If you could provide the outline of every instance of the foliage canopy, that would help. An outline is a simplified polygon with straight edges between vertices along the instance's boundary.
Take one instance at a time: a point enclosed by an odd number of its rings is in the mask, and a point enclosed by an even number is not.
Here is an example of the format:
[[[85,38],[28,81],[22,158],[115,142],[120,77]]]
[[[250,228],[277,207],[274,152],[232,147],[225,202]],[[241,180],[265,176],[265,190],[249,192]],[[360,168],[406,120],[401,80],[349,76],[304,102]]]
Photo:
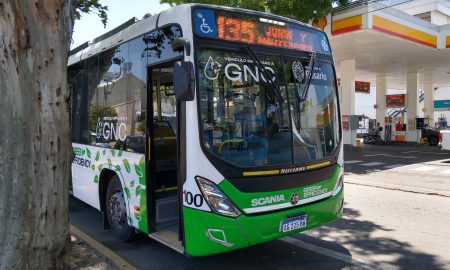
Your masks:
[[[316,21],[320,18],[325,16],[330,13],[334,5],[346,5],[351,0],[193,0],[160,0],[160,3],[167,3],[171,5],[177,5],[187,3],[196,3],[211,4],[241,8],[267,12],[283,16],[304,22],[308,22],[311,20]]]
[[[79,0],[73,2],[74,4],[74,11],[73,15],[74,19],[79,20],[81,17],[82,13],[94,13],[98,15],[101,20],[101,21],[106,28],[107,19],[108,19],[107,15],[108,7],[100,4],[98,0]]]

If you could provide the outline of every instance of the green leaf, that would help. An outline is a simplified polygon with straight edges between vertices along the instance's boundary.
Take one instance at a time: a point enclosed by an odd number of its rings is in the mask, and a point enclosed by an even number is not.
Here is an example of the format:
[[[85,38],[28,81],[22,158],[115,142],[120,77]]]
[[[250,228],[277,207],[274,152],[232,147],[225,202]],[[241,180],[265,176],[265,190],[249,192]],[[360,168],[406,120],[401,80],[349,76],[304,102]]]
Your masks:
[[[134,165],[135,171],[138,176],[139,177],[143,177],[143,171],[141,167],[139,165],[135,164]]]
[[[134,181],[135,180],[131,181],[130,186],[130,187],[134,187]]]
[[[132,218],[128,216],[128,220],[129,224],[133,224],[133,222]]]
[[[89,159],[90,157],[91,159],[91,153],[89,149],[87,147],[86,149],[86,153]]]
[[[111,149],[111,153],[114,158],[115,155],[115,150],[113,149]]]
[[[94,183],[98,183],[99,181],[99,177],[97,174],[94,178]]]
[[[103,165],[100,165],[97,167],[98,169],[100,173],[102,171]]]
[[[95,159],[95,161],[98,161],[100,157],[100,153],[101,152],[97,151]]]
[[[131,173],[131,170],[130,165],[127,159],[124,159],[123,162],[125,169],[128,173]]]
[[[142,190],[140,185],[139,184],[136,188],[135,192],[136,196],[136,197],[140,195],[142,191]]]
[[[103,150],[103,155],[106,155],[106,149]]]
[[[126,187],[125,186],[124,190],[126,194],[128,199],[131,199],[131,194],[128,188]]]
[[[109,169],[110,168],[111,170],[112,166],[112,162],[111,159],[107,159]]]
[[[94,163],[91,167],[94,172],[95,170],[95,165]]]
[[[120,165],[116,165],[115,167],[115,171],[120,172],[121,170],[121,169]]]
[[[123,152],[123,150],[121,147],[118,153],[118,157],[121,157]]]
[[[136,212],[134,214],[135,218],[139,221],[141,220],[141,216],[140,213]]]

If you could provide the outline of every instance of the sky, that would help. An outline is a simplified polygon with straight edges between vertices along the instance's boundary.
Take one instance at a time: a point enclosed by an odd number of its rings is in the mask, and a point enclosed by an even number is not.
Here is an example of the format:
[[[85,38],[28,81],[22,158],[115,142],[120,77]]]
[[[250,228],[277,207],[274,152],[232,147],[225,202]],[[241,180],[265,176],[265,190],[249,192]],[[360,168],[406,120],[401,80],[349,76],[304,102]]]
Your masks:
[[[75,22],[74,32],[72,37],[73,41],[71,48],[75,48],[75,47],[93,39],[113,29],[133,17],[140,19],[147,13],[151,13],[155,14],[170,7],[168,4],[160,4],[158,0],[101,0],[100,4],[108,6],[108,21],[105,29],[99,17],[95,13],[87,14],[83,14],[80,20]]]

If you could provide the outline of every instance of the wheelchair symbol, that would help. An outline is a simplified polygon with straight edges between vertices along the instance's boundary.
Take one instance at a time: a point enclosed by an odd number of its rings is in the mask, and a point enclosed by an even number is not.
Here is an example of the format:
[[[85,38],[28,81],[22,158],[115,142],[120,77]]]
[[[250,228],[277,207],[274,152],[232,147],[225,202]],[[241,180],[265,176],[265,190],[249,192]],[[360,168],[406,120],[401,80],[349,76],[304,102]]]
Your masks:
[[[206,34],[213,32],[214,31],[210,28],[209,24],[205,22],[205,18],[202,18],[202,23],[200,27],[201,31]]]

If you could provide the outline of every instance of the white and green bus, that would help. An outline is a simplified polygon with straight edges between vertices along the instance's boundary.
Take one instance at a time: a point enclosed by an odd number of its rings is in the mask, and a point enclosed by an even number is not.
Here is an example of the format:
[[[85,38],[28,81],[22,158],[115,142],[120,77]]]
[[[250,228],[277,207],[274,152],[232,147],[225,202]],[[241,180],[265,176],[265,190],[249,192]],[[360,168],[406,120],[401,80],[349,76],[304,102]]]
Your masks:
[[[343,151],[336,75],[330,45],[324,32],[296,21],[266,13],[216,6],[191,4],[177,6],[153,16],[146,16],[141,20],[132,19],[114,30],[73,50],[69,56],[68,79],[71,95],[72,134],[74,154],[71,188],[74,196],[101,211],[104,216],[104,226],[111,229],[122,241],[129,241],[137,232],[142,233],[186,255],[201,256],[220,253],[255,245],[307,230],[338,219],[343,212]]]

